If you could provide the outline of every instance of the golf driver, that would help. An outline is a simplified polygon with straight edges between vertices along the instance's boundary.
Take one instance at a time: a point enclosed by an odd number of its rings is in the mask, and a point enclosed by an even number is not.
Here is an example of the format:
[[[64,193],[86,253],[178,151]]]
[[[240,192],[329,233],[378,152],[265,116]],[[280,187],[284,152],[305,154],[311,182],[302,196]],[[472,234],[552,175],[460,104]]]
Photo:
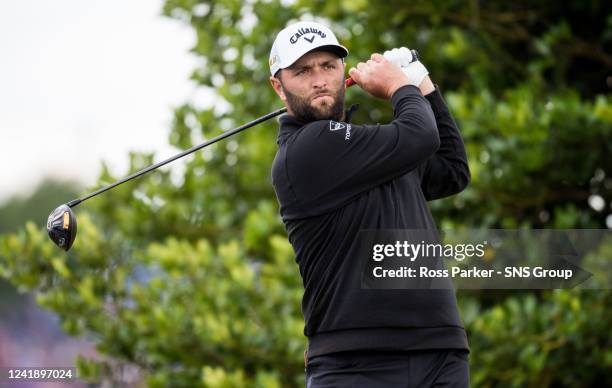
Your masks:
[[[47,222],[47,229],[50,239],[59,247],[67,251],[72,247],[77,233],[77,221],[72,209],[81,203],[89,199],[113,188],[145,174],[171,162],[240,132],[286,112],[287,108],[281,108],[241,126],[226,132],[210,140],[186,150],[176,155],[145,168],[122,179],[99,189],[82,197],[73,200],[56,208],[49,216]],[[350,77],[345,80],[345,87],[350,87],[356,84]],[[413,61],[418,60],[418,55],[415,50],[411,50],[413,55]]]
[[[265,115],[248,123],[217,136],[210,140],[186,150],[176,155],[145,168],[109,185],[101,188],[80,198],[75,199],[56,208],[49,216],[47,222],[47,229],[50,239],[59,247],[67,251],[70,249],[75,239],[77,231],[77,225],[76,218],[72,210],[73,208],[86,200],[98,195],[115,187],[145,174],[171,162],[240,132],[246,129],[268,120],[281,114],[286,112],[287,108],[282,108]]]

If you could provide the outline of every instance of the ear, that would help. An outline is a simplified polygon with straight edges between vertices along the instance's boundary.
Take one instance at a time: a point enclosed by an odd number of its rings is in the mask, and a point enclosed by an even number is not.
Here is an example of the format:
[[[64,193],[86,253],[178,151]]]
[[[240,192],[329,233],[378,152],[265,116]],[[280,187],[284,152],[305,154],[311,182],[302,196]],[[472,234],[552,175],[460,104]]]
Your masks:
[[[286,97],[283,90],[282,85],[279,79],[273,76],[271,76],[269,80],[273,88],[279,97],[285,102],[286,102]]]

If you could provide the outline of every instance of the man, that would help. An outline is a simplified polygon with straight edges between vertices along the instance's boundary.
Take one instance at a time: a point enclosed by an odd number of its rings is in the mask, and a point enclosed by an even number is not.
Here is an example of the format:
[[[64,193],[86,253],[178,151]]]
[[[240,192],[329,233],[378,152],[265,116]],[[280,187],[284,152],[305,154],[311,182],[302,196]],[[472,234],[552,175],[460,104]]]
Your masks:
[[[280,118],[279,148],[272,167],[272,179],[289,239],[294,249],[305,289],[302,306],[308,343],[306,376],[308,387],[384,387],[467,386],[469,379],[467,338],[457,308],[453,290],[364,289],[360,288],[361,266],[355,261],[359,255],[358,232],[367,229],[436,229],[426,201],[444,197],[460,192],[468,184],[470,177],[464,146],[458,128],[420,61],[401,68],[397,65],[410,63],[409,50],[386,52],[393,63],[378,53],[349,71],[351,78],[364,90],[373,96],[391,101],[394,113],[393,122],[382,125],[357,125],[350,122],[352,110],[344,111],[344,58],[349,54],[328,27],[312,22],[298,22],[279,32],[270,53],[271,84],[289,112]]]

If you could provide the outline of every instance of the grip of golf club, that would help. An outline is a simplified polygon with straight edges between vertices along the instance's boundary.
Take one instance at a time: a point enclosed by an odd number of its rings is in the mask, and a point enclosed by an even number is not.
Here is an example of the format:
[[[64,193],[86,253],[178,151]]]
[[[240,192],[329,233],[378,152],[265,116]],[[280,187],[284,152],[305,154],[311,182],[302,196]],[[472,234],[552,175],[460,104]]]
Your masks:
[[[345,88],[348,88],[356,84],[356,82],[350,77],[345,80]],[[414,50],[410,50],[412,54],[412,59],[411,63],[415,61],[419,60],[419,56],[418,51],[413,49]]]

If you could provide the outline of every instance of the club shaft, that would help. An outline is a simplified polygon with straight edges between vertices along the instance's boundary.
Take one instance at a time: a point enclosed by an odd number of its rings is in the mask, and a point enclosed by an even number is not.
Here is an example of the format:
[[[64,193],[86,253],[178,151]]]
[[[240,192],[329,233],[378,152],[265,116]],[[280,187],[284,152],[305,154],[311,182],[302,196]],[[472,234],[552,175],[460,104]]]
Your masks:
[[[281,108],[243,125],[217,136],[212,139],[188,149],[176,155],[145,168],[126,177],[118,181],[99,189],[80,198],[69,201],[66,205],[72,208],[84,201],[98,195],[115,187],[129,181],[176,160],[217,142],[258,124],[277,116],[286,112],[287,108]]]

